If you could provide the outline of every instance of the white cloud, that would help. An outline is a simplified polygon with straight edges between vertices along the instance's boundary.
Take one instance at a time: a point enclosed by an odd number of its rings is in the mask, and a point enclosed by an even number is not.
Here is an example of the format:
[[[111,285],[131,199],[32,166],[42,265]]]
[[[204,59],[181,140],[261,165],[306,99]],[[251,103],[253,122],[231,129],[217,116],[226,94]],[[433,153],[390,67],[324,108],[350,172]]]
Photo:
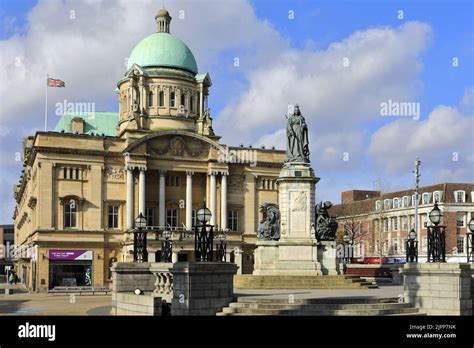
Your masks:
[[[474,116],[461,114],[458,109],[442,105],[435,108],[428,116],[426,120],[419,122],[407,119],[401,119],[390,123],[380,128],[373,134],[369,148],[369,154],[373,155],[378,165],[391,175],[410,170],[416,155],[420,157],[425,171],[432,172],[435,180],[466,180],[471,181],[474,176],[474,160],[473,156],[474,142]]]

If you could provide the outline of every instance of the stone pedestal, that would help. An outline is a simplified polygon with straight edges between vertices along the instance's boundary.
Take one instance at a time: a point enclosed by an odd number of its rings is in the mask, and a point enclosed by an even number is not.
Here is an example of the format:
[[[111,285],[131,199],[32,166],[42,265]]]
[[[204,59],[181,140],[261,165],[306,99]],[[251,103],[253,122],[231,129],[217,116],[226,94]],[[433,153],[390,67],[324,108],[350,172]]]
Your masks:
[[[114,264],[111,269],[112,273],[112,314],[119,315],[161,315],[161,305],[163,299],[169,303],[172,299],[172,294],[173,280],[169,271],[172,266],[172,263],[156,263],[120,262]],[[144,292],[137,296],[134,292],[137,288]]]
[[[214,315],[225,307],[234,300],[233,289],[233,278],[237,271],[237,267],[234,263],[214,262],[179,262],[174,264],[171,270],[173,277],[173,290],[172,315]]]
[[[293,163],[283,167],[277,180],[279,193],[279,207],[281,218],[280,241],[258,241],[255,253],[255,266],[254,275],[322,275],[321,268],[318,261],[317,244],[314,234],[314,218],[315,196],[315,185],[319,179],[315,177],[312,168],[307,163]]]
[[[472,305],[471,282],[472,272],[470,264],[448,263],[406,263],[402,270],[404,278],[404,295],[405,301],[419,308],[429,315],[472,315]]]
[[[321,241],[318,245],[318,259],[321,265],[321,270],[323,275],[339,275],[341,274],[337,260],[336,256],[337,256],[336,241]]]

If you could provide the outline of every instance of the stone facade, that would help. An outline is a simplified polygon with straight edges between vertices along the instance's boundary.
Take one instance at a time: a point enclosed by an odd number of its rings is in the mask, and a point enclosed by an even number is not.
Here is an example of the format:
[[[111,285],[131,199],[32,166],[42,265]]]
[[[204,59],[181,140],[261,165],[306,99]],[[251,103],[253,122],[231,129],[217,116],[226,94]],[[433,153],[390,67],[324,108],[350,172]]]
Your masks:
[[[194,242],[191,234],[196,212],[205,202],[213,214],[212,223],[227,231],[227,259],[238,263],[239,273],[252,273],[254,252],[259,214],[258,208],[263,202],[277,203],[278,195],[275,183],[286,152],[273,149],[245,147],[230,147],[222,143],[212,128],[212,120],[207,104],[211,81],[208,73],[192,75],[188,70],[167,66],[141,67],[133,64],[118,83],[119,115],[115,130],[104,135],[99,117],[111,117],[105,113],[71,118],[71,124],[57,128],[55,132],[39,132],[25,139],[23,152],[24,168],[19,184],[14,188],[16,203],[14,218],[17,237],[14,244],[21,251],[15,263],[20,276],[24,276],[31,290],[45,291],[61,283],[52,273],[55,260],[49,260],[49,253],[54,250],[67,251],[85,251],[91,256],[83,266],[91,271],[92,286],[111,286],[111,265],[115,262],[132,261],[133,221],[141,213],[147,216],[149,262],[158,261],[162,244],[153,231],[173,230],[173,261],[193,261]],[[163,103],[159,100],[161,90],[165,93]],[[175,93],[174,103],[170,99],[171,92]],[[77,260],[70,260],[71,265],[78,264]],[[180,108],[183,95],[184,111]]]
[[[473,270],[471,264],[445,263],[407,263],[402,270],[404,278],[404,295],[405,301],[419,308],[424,312],[430,315],[472,315],[472,295],[471,291],[472,273]]]
[[[234,300],[233,289],[233,278],[237,270],[237,266],[231,263],[213,262],[179,262],[174,264],[171,270],[174,281],[173,288],[172,315],[214,315]]]

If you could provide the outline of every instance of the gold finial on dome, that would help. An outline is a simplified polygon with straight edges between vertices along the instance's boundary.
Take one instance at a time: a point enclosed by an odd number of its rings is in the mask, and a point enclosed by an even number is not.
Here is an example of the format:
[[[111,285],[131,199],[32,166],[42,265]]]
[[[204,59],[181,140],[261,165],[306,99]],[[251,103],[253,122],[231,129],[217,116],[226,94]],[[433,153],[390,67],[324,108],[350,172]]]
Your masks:
[[[163,8],[158,11],[159,12],[155,15],[155,19],[157,24],[157,32],[162,32],[169,33],[170,31],[170,23],[172,18],[169,14],[169,12],[165,9]]]

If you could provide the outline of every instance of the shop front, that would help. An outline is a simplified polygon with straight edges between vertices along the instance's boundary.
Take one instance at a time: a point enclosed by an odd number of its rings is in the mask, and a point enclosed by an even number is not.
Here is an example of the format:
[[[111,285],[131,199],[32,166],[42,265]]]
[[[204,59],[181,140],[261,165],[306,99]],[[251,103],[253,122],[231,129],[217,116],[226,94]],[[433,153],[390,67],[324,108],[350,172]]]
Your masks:
[[[59,286],[92,286],[92,272],[93,250],[48,250],[49,268],[49,289]]]

